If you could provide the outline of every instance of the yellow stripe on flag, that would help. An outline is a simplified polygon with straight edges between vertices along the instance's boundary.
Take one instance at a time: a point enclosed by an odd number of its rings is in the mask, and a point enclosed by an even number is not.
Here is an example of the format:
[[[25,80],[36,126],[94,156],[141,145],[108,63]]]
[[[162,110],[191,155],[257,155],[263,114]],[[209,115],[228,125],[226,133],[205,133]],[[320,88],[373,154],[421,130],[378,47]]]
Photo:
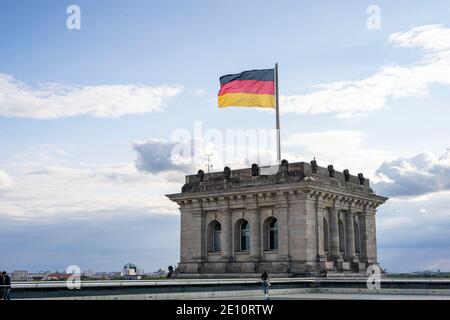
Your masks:
[[[260,94],[238,93],[228,93],[218,97],[218,106],[220,107],[237,106],[254,107],[271,108],[275,108],[275,96],[271,94]]]

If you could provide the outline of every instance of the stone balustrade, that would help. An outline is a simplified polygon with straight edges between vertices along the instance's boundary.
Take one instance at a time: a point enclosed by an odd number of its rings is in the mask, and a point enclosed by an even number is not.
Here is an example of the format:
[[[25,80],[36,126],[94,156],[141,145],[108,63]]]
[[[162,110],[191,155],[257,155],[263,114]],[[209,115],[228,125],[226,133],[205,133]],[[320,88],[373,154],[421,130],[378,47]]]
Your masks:
[[[342,186],[365,193],[374,193],[370,186],[370,181],[360,173],[357,175],[351,175],[347,169],[343,172],[335,171],[331,164],[327,168],[318,166],[313,160],[309,163],[303,162],[289,163],[284,159],[281,165],[259,167],[255,163],[251,168],[232,170],[227,167],[221,172],[205,173],[201,170],[195,175],[187,175],[185,184],[182,189],[182,193],[189,192],[197,192],[221,190],[236,188],[286,183],[316,181]]]

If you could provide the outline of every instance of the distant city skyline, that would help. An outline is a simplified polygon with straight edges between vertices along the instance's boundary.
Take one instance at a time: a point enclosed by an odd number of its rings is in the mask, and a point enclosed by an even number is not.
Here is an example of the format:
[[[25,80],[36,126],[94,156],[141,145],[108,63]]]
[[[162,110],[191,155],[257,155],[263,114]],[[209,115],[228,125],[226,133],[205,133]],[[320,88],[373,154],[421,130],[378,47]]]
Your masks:
[[[217,109],[217,97],[220,76],[252,69],[272,68],[278,61],[280,75],[282,156],[291,162],[316,160],[321,167],[332,163],[337,170],[349,169],[352,174],[365,173],[377,193],[391,197],[377,215],[378,258],[381,266],[389,271],[450,270],[450,111],[448,104],[450,100],[450,5],[448,1],[347,1],[343,4],[331,1],[234,1],[199,0],[189,1],[55,1],[45,0],[26,3],[6,0],[0,4],[0,202],[0,242],[2,249],[0,268],[9,271],[24,269],[31,271],[53,269],[63,270],[73,264],[85,269],[112,271],[131,261],[147,271],[179,262],[179,218],[177,207],[164,195],[180,191],[186,174],[194,174],[200,169],[207,170],[206,155],[211,154],[212,171],[221,171],[225,165],[235,169],[274,156],[275,149],[260,150],[246,145],[222,146],[216,142],[195,139],[199,161],[192,163],[172,158],[173,134],[177,129],[193,133],[196,123],[201,123],[203,131],[224,133],[231,129],[272,130],[275,124],[273,111],[248,108]],[[68,29],[67,24],[71,5],[79,6],[81,16],[80,29]],[[246,156],[229,160],[221,156],[232,152]]]

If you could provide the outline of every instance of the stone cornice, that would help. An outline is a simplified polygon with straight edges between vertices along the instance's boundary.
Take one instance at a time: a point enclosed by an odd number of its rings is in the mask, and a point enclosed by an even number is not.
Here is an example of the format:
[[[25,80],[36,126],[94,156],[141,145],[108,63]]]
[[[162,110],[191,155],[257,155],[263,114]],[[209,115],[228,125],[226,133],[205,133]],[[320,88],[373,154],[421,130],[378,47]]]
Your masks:
[[[227,207],[230,209],[250,209],[260,207],[276,205],[280,205],[305,199],[317,200],[325,207],[335,206],[338,208],[353,211],[375,210],[378,206],[385,202],[388,198],[372,194],[367,194],[356,192],[350,192],[337,187],[332,187],[313,182],[305,183],[294,183],[271,186],[260,186],[256,188],[248,188],[233,190],[211,192],[193,193],[183,193],[166,195],[172,200],[178,203],[182,209],[197,209],[200,207],[206,210],[213,210]]]

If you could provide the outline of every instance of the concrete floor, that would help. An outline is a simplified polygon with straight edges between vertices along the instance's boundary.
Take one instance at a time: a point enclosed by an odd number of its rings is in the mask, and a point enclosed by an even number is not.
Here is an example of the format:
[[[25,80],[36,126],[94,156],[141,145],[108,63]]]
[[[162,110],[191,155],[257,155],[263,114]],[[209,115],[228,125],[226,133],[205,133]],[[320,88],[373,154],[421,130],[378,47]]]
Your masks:
[[[269,300],[450,300],[450,296],[446,295],[408,295],[394,294],[396,295],[388,294],[349,294],[327,293],[303,293],[299,294],[274,295],[270,296]],[[261,296],[230,298],[232,300],[264,300],[264,298],[261,294]]]

